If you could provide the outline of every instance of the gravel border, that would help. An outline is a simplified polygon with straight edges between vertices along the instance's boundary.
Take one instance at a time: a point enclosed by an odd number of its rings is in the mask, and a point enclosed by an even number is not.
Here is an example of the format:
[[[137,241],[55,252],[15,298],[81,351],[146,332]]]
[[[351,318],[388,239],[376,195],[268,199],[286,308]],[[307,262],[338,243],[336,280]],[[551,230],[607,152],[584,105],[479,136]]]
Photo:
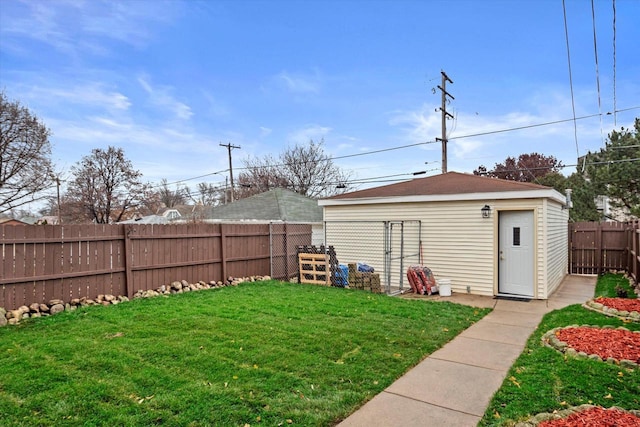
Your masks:
[[[620,311],[614,308],[609,307],[595,301],[595,299],[592,299],[585,302],[582,306],[587,309],[609,316],[618,318],[623,320],[627,320],[635,322],[640,322],[640,313],[636,311],[629,312],[627,311]]]
[[[569,344],[558,339],[555,333],[559,330],[570,328],[577,328],[581,327],[597,329],[617,329],[639,334],[640,336],[640,331],[630,331],[626,328],[622,327],[615,328],[615,327],[606,325],[602,327],[591,325],[571,325],[569,326],[555,328],[545,333],[541,339],[543,344],[548,347],[552,348],[566,355],[580,359],[590,359],[617,365],[623,368],[630,369],[636,369],[640,366],[634,361],[626,359],[619,360],[611,357],[604,360],[597,354],[588,354],[584,352],[580,352],[569,346]]]

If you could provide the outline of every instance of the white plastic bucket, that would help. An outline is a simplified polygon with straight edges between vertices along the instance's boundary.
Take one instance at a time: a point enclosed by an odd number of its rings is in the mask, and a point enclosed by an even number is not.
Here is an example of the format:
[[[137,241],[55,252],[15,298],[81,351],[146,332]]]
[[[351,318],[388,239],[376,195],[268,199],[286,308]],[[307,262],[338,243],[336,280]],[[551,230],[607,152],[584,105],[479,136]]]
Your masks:
[[[451,280],[449,279],[439,279],[437,282],[439,290],[439,295],[442,296],[451,296]]]

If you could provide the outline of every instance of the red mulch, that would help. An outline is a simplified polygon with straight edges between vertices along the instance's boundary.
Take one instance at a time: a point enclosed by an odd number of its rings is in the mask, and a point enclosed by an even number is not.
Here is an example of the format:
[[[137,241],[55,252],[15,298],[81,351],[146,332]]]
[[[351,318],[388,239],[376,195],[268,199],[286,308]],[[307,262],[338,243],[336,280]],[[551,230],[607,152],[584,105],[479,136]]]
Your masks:
[[[633,361],[640,364],[640,334],[626,330],[616,329],[607,329],[588,327],[578,327],[574,328],[565,328],[557,331],[556,335],[558,339],[566,343],[577,351],[581,351],[590,354],[595,354],[599,356],[604,360],[610,357],[619,360],[625,359]]]
[[[600,297],[594,300],[594,301],[608,307],[616,309],[620,311],[624,310],[630,312],[635,311],[640,313],[640,299],[613,298],[608,298]]]
[[[614,408],[608,409],[604,409],[599,407],[595,407],[571,415],[565,418],[556,420],[549,420],[541,422],[537,427],[640,427],[640,418],[630,413],[623,412]]]

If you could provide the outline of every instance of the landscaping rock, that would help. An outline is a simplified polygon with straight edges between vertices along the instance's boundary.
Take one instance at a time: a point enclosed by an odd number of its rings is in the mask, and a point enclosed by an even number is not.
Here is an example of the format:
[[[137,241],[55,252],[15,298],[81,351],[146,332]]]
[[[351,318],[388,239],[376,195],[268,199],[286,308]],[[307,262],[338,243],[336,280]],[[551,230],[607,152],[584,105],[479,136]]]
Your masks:
[[[17,322],[21,320],[23,312],[20,310],[10,310],[7,314],[6,316],[9,321],[14,320]]]
[[[53,315],[61,312],[64,311],[65,307],[62,303],[60,303],[52,305],[49,312]]]
[[[68,302],[58,299],[51,299],[48,304],[40,303],[42,304],[34,303],[29,306],[22,306],[17,309],[8,312],[3,308],[0,307],[0,326],[11,324],[17,324],[22,319],[30,317],[44,317],[64,311],[70,311],[82,307],[93,305],[100,305],[107,306],[129,301],[129,298],[125,296],[117,296],[110,294],[99,294],[94,300],[86,297],[72,299]],[[191,284],[184,280],[172,282],[170,285],[161,285],[157,289],[139,290],[132,296],[135,298],[146,298],[177,293],[190,292],[217,288],[227,286],[236,286],[244,282],[254,282],[272,279],[268,276],[250,276],[241,278],[229,276],[227,281],[216,281],[212,280],[208,282],[202,280]]]

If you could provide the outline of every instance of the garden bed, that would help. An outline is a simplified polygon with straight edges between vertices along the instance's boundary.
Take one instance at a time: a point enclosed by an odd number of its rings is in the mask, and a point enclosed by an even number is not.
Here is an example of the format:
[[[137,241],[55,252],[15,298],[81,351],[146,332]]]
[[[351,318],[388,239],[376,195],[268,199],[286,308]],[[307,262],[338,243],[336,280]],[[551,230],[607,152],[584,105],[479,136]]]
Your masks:
[[[545,334],[542,338],[543,343],[559,351],[571,356],[594,359],[620,365],[625,368],[636,369],[640,363],[640,331],[631,331],[622,327],[617,328],[590,326],[573,326],[555,328]]]
[[[609,426],[624,427],[637,427],[640,423],[640,411],[627,411],[621,408],[614,407],[606,408],[590,405],[581,405],[579,406],[570,408],[552,413],[542,413],[535,416],[525,422],[516,424],[516,427],[596,427],[600,426],[605,427]]]
[[[640,322],[640,300],[636,299],[620,298],[610,298],[600,297],[587,301],[584,305],[585,308],[610,316],[617,317],[626,320]]]

